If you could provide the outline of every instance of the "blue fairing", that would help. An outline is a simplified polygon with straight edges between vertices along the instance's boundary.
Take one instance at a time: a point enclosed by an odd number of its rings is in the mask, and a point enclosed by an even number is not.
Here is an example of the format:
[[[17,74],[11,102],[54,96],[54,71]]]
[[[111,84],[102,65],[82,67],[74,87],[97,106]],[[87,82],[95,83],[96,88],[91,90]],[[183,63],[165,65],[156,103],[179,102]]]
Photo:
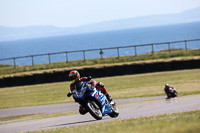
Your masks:
[[[92,89],[86,84],[88,83],[83,83],[80,90],[78,92],[75,88],[74,93],[74,95],[75,101],[80,103],[82,101],[87,97],[90,96],[88,97],[92,97],[99,100],[101,104],[101,108],[102,112],[103,115],[107,114],[112,113],[112,110],[110,110],[110,106],[108,101],[105,95],[97,90],[98,89]]]
[[[110,110],[110,106],[108,101],[105,95],[100,92],[97,90],[96,90],[92,93],[90,93],[91,96],[98,99],[101,103],[102,113],[103,115],[107,114],[112,113],[112,110]]]

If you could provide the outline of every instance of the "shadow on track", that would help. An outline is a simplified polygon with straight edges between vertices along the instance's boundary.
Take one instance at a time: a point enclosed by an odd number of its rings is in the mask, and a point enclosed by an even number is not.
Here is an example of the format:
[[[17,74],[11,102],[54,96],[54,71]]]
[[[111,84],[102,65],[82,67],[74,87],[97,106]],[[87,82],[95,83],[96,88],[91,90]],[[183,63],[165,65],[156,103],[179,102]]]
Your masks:
[[[90,120],[86,121],[82,121],[78,122],[69,123],[57,125],[54,126],[68,126],[76,124],[75,125],[77,124],[86,123],[92,122],[97,120]]]
[[[100,121],[98,120],[94,120],[96,119],[92,120],[82,121],[69,123],[56,125],[50,126],[47,127],[54,127],[67,126],[77,125],[82,124],[87,124],[88,122],[88,124],[95,121]],[[107,119],[109,118],[105,118],[103,119]]]

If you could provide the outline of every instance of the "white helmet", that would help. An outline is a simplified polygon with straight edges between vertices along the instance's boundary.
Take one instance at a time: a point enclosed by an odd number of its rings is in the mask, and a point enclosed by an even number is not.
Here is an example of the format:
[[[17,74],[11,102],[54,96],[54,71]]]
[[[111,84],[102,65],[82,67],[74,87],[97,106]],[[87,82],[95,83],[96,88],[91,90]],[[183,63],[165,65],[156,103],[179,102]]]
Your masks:
[[[165,84],[165,87],[170,87],[169,84]]]

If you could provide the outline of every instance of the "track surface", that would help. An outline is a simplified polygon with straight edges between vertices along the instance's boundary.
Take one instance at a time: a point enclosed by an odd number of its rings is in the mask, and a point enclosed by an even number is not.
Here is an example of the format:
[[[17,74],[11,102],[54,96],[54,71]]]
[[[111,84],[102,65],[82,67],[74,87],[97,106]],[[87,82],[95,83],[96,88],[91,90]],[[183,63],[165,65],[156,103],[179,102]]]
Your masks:
[[[189,111],[194,110],[200,110],[200,95],[190,95],[192,96],[188,96],[180,97],[177,99],[166,100],[164,96],[157,97],[137,98],[126,99],[116,100],[116,104],[117,103],[119,108],[120,114],[117,118],[110,118],[109,116],[105,116],[102,120],[97,121],[87,113],[86,115],[82,115],[76,114],[78,115],[62,116],[58,117],[41,119],[37,120],[32,120],[28,121],[5,124],[0,125],[0,133],[9,133],[18,132],[35,131],[44,129],[57,128],[67,126],[71,126],[87,124],[99,122],[103,122],[121,119],[136,118],[144,116],[148,116],[168,113],[172,113]],[[48,105],[42,106],[24,107],[20,108],[0,109],[0,117],[8,116],[12,114],[13,115],[27,114],[36,113],[43,113],[60,112],[70,110],[74,110],[78,109],[78,105],[74,103],[69,103],[71,104]]]

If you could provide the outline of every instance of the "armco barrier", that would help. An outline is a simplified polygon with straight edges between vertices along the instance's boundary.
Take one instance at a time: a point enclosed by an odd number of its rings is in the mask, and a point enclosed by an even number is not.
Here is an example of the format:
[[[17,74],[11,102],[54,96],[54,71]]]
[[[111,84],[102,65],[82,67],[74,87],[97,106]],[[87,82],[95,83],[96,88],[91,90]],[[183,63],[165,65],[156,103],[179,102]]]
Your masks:
[[[178,60],[167,62],[160,62],[144,63],[134,64],[136,63],[131,64],[117,65],[111,66],[107,66],[96,68],[88,68],[76,69],[80,72],[81,76],[87,76],[91,75],[93,78],[102,77],[116,76],[123,75],[132,74],[145,73],[152,72],[167,71],[176,70],[191,69],[200,68],[200,59],[194,59],[190,60]],[[48,83],[64,81],[68,81],[68,74],[70,70],[65,70],[57,72],[56,71],[45,73],[22,76],[20,76],[1,78],[0,81],[0,87],[20,86],[23,85],[30,85],[44,83]]]
[[[28,58],[32,62],[32,66],[36,65],[35,64],[35,57],[38,57],[45,56],[48,58],[48,63],[50,64],[53,63],[52,60],[51,56],[56,55],[65,54],[66,59],[63,58],[63,61],[67,61],[65,62],[68,63],[70,54],[75,53],[82,53],[83,57],[83,61],[85,61],[90,58],[86,58],[86,53],[89,52],[94,51],[102,57],[100,57],[102,60],[104,52],[104,51],[111,50],[117,50],[115,51],[118,53],[112,55],[112,56],[116,56],[116,54],[117,54],[117,57],[120,58],[120,50],[125,48],[129,48],[132,51],[134,51],[134,55],[137,56],[139,51],[136,49],[143,47],[149,46],[148,52],[149,51],[151,51],[153,55],[156,47],[161,45],[169,47],[168,48],[168,52],[170,53],[173,48],[173,45],[179,43],[181,43],[180,46],[184,47],[185,51],[187,51],[189,45],[195,45],[190,42],[198,42],[199,44],[200,39],[193,39],[191,40],[187,40],[175,41],[169,42],[155,43],[147,44],[133,45],[117,47],[102,48],[98,49],[88,49],[86,50],[70,51],[59,52],[53,53],[39,54],[35,55],[31,55],[16,57],[10,58],[0,59],[0,63],[3,63],[4,65],[3,61],[13,61],[13,65],[15,69],[16,68],[18,64],[17,60],[20,59],[24,59]],[[43,63],[47,63],[47,62],[43,62]],[[108,57],[107,55],[106,57]],[[190,43],[192,44],[189,44]]]

